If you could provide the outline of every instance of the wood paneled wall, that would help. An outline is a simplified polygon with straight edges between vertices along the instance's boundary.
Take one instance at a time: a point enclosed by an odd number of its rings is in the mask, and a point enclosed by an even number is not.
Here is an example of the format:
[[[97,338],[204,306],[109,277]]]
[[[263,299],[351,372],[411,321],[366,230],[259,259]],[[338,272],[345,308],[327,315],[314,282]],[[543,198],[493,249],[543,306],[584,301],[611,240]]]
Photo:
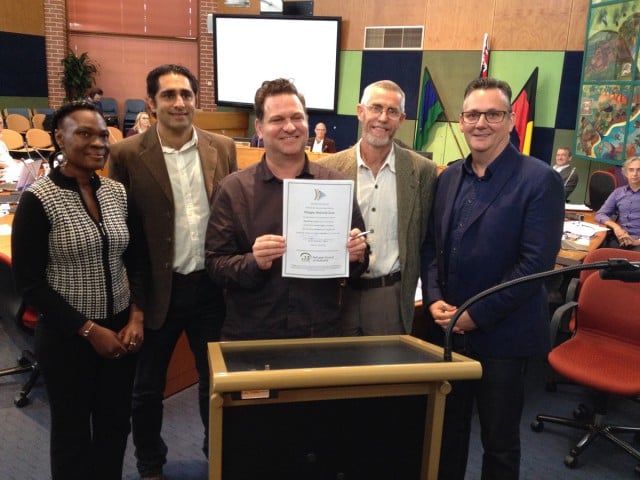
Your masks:
[[[43,0],[23,0],[15,1],[4,0],[0,2],[0,31],[25,34],[43,36],[45,36]]]
[[[485,32],[490,34],[492,50],[523,50],[550,51],[583,50],[585,39],[589,0],[538,0],[534,2],[524,2],[509,0],[487,0],[483,2],[472,2],[468,0],[315,0],[314,5],[314,14],[320,16],[339,16],[343,17],[342,50],[362,50],[365,26],[408,26],[425,25],[424,50],[480,50],[482,38]],[[218,7],[218,13],[259,14],[259,0],[250,0],[250,7],[236,7],[224,6],[221,0]]]

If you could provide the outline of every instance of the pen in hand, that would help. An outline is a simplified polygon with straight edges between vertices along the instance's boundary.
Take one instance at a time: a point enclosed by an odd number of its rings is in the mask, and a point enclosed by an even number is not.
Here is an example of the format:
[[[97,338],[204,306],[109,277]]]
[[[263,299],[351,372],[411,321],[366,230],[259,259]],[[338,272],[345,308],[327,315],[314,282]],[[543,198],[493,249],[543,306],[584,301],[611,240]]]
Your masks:
[[[362,232],[353,237],[353,239],[356,239],[361,237],[365,237],[372,232],[371,230],[367,230],[367,231]]]

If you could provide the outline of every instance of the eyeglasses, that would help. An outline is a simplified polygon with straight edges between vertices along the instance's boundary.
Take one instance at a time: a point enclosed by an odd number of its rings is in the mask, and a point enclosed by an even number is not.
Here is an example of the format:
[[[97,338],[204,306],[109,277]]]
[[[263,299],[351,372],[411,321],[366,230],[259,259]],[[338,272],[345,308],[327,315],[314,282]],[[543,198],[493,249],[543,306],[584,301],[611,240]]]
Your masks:
[[[385,111],[388,118],[394,119],[398,119],[403,114],[399,109],[391,107],[385,110],[381,105],[376,104],[372,105],[364,105],[373,115],[380,116]]]
[[[492,110],[483,112],[474,111],[462,112],[461,116],[463,123],[469,124],[473,124],[477,123],[480,119],[483,114],[487,122],[494,124],[502,122],[507,114],[511,112],[505,111],[498,111]]]

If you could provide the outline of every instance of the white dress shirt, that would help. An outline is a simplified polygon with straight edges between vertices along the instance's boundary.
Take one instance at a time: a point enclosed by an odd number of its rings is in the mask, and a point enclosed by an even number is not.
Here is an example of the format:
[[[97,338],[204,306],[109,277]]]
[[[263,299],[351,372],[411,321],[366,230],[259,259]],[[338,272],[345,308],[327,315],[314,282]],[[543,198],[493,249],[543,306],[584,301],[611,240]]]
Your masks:
[[[204,246],[205,236],[209,215],[209,205],[202,168],[197,147],[198,139],[194,129],[193,137],[178,150],[163,145],[162,148],[172,188],[175,212],[174,231],[174,247],[173,270],[178,273],[185,274],[204,269]]]
[[[370,247],[369,268],[361,277],[368,278],[381,277],[400,270],[398,235],[397,195],[396,182],[395,154],[393,147],[385,160],[376,177],[363,160],[360,151],[360,146],[358,143],[357,153],[358,175],[358,189],[357,194],[358,202],[367,230],[373,230],[367,237],[367,242]]]

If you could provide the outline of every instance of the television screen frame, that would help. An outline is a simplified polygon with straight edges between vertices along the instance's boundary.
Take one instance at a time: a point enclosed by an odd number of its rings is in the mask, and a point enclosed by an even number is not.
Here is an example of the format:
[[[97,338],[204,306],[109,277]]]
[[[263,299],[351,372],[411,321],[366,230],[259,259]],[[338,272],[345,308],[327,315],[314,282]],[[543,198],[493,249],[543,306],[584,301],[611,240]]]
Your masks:
[[[305,98],[308,112],[337,113],[340,61],[341,29],[342,17],[316,16],[213,14],[212,24],[214,63],[215,103],[220,106],[241,107],[252,107],[256,91],[264,80],[270,80],[281,77],[291,79]]]

